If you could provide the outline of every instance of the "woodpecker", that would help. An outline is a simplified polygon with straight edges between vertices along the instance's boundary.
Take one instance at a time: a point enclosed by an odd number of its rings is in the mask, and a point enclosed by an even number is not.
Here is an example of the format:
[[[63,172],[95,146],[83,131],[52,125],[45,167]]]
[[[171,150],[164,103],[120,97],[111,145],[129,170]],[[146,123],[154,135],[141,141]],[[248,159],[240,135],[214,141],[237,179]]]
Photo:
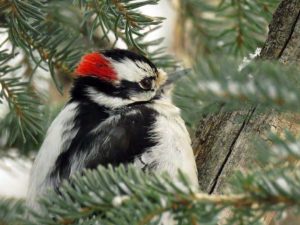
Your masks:
[[[38,199],[50,188],[57,190],[63,181],[70,178],[75,172],[85,169],[93,169],[100,165],[106,166],[108,165],[117,166],[121,164],[132,164],[141,170],[157,174],[166,172],[175,179],[179,169],[185,173],[193,185],[198,185],[195,161],[188,132],[180,115],[180,110],[171,101],[171,80],[163,70],[157,68],[150,60],[143,56],[127,50],[114,49],[100,52],[92,52],[83,56],[74,73],[75,78],[70,94],[70,99],[62,110],[51,124],[32,168],[27,197],[27,204],[34,209],[38,209]]]

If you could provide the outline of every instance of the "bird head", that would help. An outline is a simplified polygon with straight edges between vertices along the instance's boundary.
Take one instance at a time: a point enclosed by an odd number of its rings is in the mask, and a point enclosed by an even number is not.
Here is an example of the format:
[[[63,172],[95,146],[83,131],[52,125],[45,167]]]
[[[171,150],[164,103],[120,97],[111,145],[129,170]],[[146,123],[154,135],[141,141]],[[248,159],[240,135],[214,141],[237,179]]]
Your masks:
[[[150,60],[143,56],[130,51],[117,49],[100,52],[94,52],[84,55],[78,64],[75,73],[75,80],[71,95],[73,99],[87,98],[101,105],[111,108],[116,108],[139,102],[147,102],[154,98],[157,94],[159,89],[167,81],[167,75],[163,70],[157,69],[155,65]]]

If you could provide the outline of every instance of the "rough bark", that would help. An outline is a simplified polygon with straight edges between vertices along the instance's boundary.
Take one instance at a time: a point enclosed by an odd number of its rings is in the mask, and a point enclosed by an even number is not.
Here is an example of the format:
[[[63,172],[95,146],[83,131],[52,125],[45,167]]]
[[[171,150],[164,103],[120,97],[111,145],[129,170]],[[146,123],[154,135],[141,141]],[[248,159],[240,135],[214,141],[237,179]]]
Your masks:
[[[299,61],[300,45],[299,38],[300,32],[300,19],[299,21],[300,13],[299,11],[300,7],[300,1],[296,0],[283,0],[276,11],[273,16],[273,20],[269,26],[270,31],[267,39],[261,53],[262,58],[269,59],[277,59],[284,60],[284,62],[295,61],[295,60]]]
[[[257,107],[253,106],[234,112],[225,112],[221,109],[217,114],[208,116],[201,119],[198,126],[193,143],[193,147],[195,151],[199,176],[199,181],[201,189],[206,192],[212,194],[224,192],[232,174],[236,170],[247,170],[248,164],[254,162],[253,157],[255,155],[254,148],[251,147],[252,140],[254,135],[259,135],[263,137],[270,128],[277,133],[282,133],[286,128],[295,134],[299,134],[300,126],[294,121],[299,121],[299,115],[291,114],[281,114],[271,111],[265,114],[257,114]],[[269,26],[269,34],[261,53],[261,60],[278,60],[284,63],[300,63],[300,0],[283,0],[278,7]],[[275,213],[270,213],[265,216],[264,221],[265,224],[278,224],[274,220]],[[228,212],[225,212],[224,217],[225,219]],[[299,222],[299,217],[294,220]],[[285,75],[288,80],[288,74]],[[297,222],[291,224],[299,224]]]
[[[222,193],[226,188],[230,177],[235,169],[246,170],[248,162],[253,162],[252,158],[255,153],[251,147],[253,135],[263,135],[271,127],[273,131],[282,132],[284,128],[289,128],[293,130],[299,130],[299,126],[295,125],[295,115],[281,115],[275,112],[263,114],[257,114],[257,107],[253,106],[236,112],[223,112],[222,109],[215,115],[210,115],[201,119],[193,142],[193,146],[196,155],[199,174],[199,180],[202,190],[209,193]],[[261,59],[266,59],[279,60],[285,63],[300,62],[300,0],[283,0],[279,5],[273,17],[273,19],[269,27],[269,33],[261,54]],[[286,75],[288,80],[288,74]]]

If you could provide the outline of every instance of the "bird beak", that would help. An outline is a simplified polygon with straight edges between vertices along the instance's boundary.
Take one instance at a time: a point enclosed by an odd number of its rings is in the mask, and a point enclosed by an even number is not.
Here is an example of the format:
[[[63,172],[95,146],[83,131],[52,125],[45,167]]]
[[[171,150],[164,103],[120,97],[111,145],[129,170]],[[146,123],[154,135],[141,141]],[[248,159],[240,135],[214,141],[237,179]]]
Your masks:
[[[182,77],[187,75],[190,74],[191,70],[192,69],[181,69],[183,70],[178,70],[174,72],[168,74],[167,78],[163,84],[160,87],[157,91],[155,96],[154,98],[158,97],[159,96],[163,93],[165,93],[169,92],[172,88],[172,84]]]
[[[191,73],[191,69],[181,69],[183,70],[178,70],[168,74],[168,77],[166,81],[163,85],[163,86],[167,86],[172,84],[181,78]]]

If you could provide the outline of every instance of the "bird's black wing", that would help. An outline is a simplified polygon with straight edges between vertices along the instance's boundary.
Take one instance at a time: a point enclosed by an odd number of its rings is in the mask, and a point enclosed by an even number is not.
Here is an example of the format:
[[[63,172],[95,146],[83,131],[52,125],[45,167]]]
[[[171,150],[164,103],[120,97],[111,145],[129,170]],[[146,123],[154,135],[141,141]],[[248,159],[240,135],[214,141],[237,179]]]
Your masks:
[[[93,140],[95,144],[92,148],[85,161],[85,168],[95,168],[100,164],[105,166],[109,164],[116,166],[122,163],[129,163],[133,161],[136,156],[144,152],[144,150],[155,145],[156,144],[151,134],[151,130],[155,121],[155,111],[146,107],[138,107],[135,109],[121,113],[113,118],[109,118],[107,123],[99,126],[90,136],[92,142]]]
[[[62,179],[68,179],[71,173],[75,171],[79,171],[85,168],[95,168],[100,164],[105,166],[109,164],[116,166],[122,163],[124,164],[132,162],[136,156],[140,155],[148,148],[156,144],[151,134],[151,130],[155,121],[156,111],[143,105],[139,105],[130,108],[130,110],[122,111],[116,114],[114,113],[109,116],[96,126],[90,126],[89,129],[85,128],[87,125],[81,127],[85,132],[79,130],[68,149],[61,153],[61,154],[57,159],[53,170],[51,174],[53,180],[56,187],[60,185]]]

